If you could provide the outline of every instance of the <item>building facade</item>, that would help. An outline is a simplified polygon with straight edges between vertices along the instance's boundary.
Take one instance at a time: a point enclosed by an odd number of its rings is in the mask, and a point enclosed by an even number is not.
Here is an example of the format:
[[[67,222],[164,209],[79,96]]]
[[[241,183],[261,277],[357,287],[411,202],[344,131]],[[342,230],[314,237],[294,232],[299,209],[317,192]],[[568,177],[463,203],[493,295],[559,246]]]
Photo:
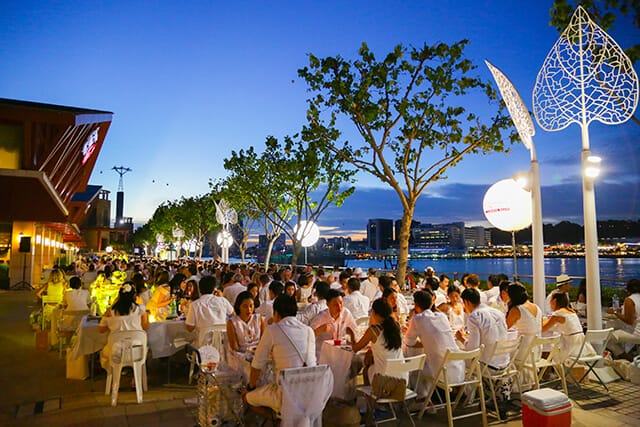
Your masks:
[[[393,221],[389,219],[369,219],[367,227],[367,238],[368,246],[373,250],[381,251],[390,248],[393,243]]]

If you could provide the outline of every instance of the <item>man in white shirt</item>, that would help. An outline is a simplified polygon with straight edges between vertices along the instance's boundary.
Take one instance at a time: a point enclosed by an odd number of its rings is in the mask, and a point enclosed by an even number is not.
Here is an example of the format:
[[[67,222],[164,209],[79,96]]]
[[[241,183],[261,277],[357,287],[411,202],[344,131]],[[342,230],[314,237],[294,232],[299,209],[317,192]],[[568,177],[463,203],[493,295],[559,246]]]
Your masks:
[[[326,295],[330,288],[329,284],[323,281],[320,281],[315,284],[315,294],[317,301],[307,306],[304,311],[297,315],[297,319],[306,325],[310,325],[312,319],[319,313],[327,309],[326,299]]]
[[[259,294],[258,296],[261,303],[261,304],[269,300],[269,285],[271,281],[271,278],[266,274],[261,274],[259,277],[260,286],[259,290]]]
[[[369,269],[369,274],[362,272],[357,276],[361,281],[360,290],[362,294],[368,298],[371,304],[375,295],[377,294],[378,290],[378,280],[375,273],[375,270]],[[374,270],[372,275],[371,270]]]
[[[294,297],[279,295],[274,302],[274,323],[266,327],[256,351],[251,366],[251,371],[247,387],[247,392],[243,394],[243,398],[252,410],[262,415],[266,412],[263,407],[270,408],[277,413],[281,409],[282,395],[276,383],[266,384],[256,389],[257,380],[269,361],[273,360],[277,378],[278,371],[285,369],[316,365],[316,353],[314,335],[313,330],[296,319],[297,305]]]
[[[243,278],[242,273],[235,273],[232,278],[233,284],[226,286],[223,291],[223,295],[230,303],[233,306],[235,303],[236,297],[242,292],[247,290],[246,286],[242,284]]]
[[[343,299],[344,307],[349,310],[355,319],[359,319],[364,317],[368,317],[369,314],[370,300],[360,292],[361,283],[358,278],[352,277],[347,282],[347,288],[348,294]]]
[[[503,275],[499,274],[493,274],[488,276],[487,284],[488,288],[484,293],[487,299],[487,304],[491,304],[496,301],[500,294],[500,290],[499,285],[502,280]]]
[[[567,274],[562,274],[556,278],[556,289],[551,292],[547,297],[545,301],[545,305],[544,314],[545,316],[549,316],[553,311],[550,304],[552,297],[555,293],[567,293],[567,295],[570,290],[572,285],[572,280]]]
[[[261,305],[254,311],[262,316],[267,324],[271,324],[273,321],[273,303],[276,298],[283,293],[284,287],[281,281],[273,281],[269,284],[268,289],[269,299],[261,304]]]
[[[233,312],[233,307],[225,298],[213,295],[212,294],[216,284],[216,280],[214,276],[205,276],[200,280],[199,285],[201,296],[190,304],[185,322],[186,329],[189,331],[197,330],[196,346],[200,347],[200,331],[204,330],[205,328],[226,323],[227,319]]]
[[[353,343],[355,343],[355,332],[357,328],[355,321],[350,311],[343,306],[342,294],[336,290],[331,289],[326,293],[327,309],[321,312],[312,319],[310,325],[313,330],[316,337],[316,349],[319,353],[323,340],[342,339],[343,336],[348,335]]]
[[[448,293],[449,281],[450,283],[449,277],[444,274],[442,274],[439,279],[439,286],[436,292],[443,296],[448,300]]]
[[[503,340],[507,340],[507,328],[504,314],[499,311],[480,302],[480,294],[477,289],[471,287],[466,289],[462,293],[461,297],[465,311],[468,315],[467,320],[467,328],[468,334],[465,338],[461,330],[456,331],[456,338],[464,343],[464,347],[467,351],[476,349],[483,345],[485,346],[481,361],[493,368],[498,369],[504,368],[509,362],[509,355],[501,355],[490,358],[486,355],[491,355],[497,341]]]
[[[459,350],[454,338],[454,334],[447,317],[444,313],[432,310],[435,296],[430,289],[414,292],[415,314],[409,321],[408,327],[405,338],[405,342],[408,347],[424,347],[424,353],[427,357],[423,371],[427,378],[434,378],[442,365],[447,350],[455,351]],[[450,382],[459,382],[464,379],[465,367],[464,361],[454,361],[447,364],[447,376]],[[429,388],[424,385],[419,391],[419,395],[425,396]]]
[[[465,284],[466,288],[472,288],[477,290],[480,296],[480,302],[483,304],[487,304],[488,300],[487,299],[487,295],[479,288],[480,284],[479,278],[477,274],[468,274],[465,279]]]

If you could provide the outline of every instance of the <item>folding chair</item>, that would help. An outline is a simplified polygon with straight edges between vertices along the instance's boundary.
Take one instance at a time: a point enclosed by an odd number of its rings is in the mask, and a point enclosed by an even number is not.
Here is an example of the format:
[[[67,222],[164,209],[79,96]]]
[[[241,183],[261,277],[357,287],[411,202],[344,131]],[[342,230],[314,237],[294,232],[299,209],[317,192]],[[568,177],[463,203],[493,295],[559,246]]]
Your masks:
[[[471,351],[455,351],[447,350],[441,366],[434,377],[422,377],[430,382],[429,389],[423,406],[418,415],[422,417],[431,403],[431,398],[437,387],[444,389],[445,399],[445,403],[432,406],[435,409],[446,407],[449,427],[453,427],[453,420],[465,418],[477,415],[481,415],[482,419],[482,426],[487,427],[487,419],[483,387],[482,382],[482,373],[480,365],[480,358],[484,350],[483,344],[479,348]],[[475,388],[478,392],[479,398],[480,410],[470,413],[465,413],[454,417],[453,413],[457,408],[462,398],[464,392],[468,393]],[[464,380],[460,382],[449,383],[447,372],[447,365],[453,361],[465,361],[467,368],[466,368]],[[458,389],[457,394],[452,406],[450,394],[456,386]]]
[[[41,296],[42,302],[42,330],[48,329],[47,326],[47,321],[50,324],[52,312],[60,305],[60,299],[54,296],[43,295]]]
[[[522,335],[516,339],[497,341],[492,353],[485,358],[490,361],[494,356],[509,355],[509,362],[505,367],[498,369],[487,364],[481,362],[482,372],[482,377],[485,383],[489,385],[490,392],[492,401],[494,405],[495,413],[487,411],[489,415],[493,415],[497,418],[499,422],[502,422],[496,396],[495,385],[496,381],[504,381],[512,379],[516,383],[518,390],[521,390],[519,378],[520,372],[516,366],[515,357],[519,350],[522,340]]]
[[[384,370],[381,374],[385,375],[400,378],[414,371],[422,371],[426,359],[426,355],[423,354],[402,359],[387,359]],[[407,406],[406,401],[417,397],[417,393],[409,387],[406,388],[405,395],[403,400],[398,400],[387,398],[380,398],[373,393],[373,388],[370,386],[359,386],[357,390],[366,396],[368,402],[371,400],[378,404],[389,404],[393,416],[380,422],[383,423],[397,420],[397,416],[393,406],[394,403],[402,402],[404,408],[408,415],[413,427],[416,427]],[[369,409],[373,415],[373,408],[369,408]],[[375,422],[376,426],[379,424],[376,420]]]
[[[602,330],[587,330],[581,345],[580,350],[576,356],[568,355],[567,362],[571,362],[571,365],[567,368],[569,376],[581,391],[580,383],[587,377],[589,373],[593,373],[601,385],[609,392],[609,390],[607,386],[594,369],[598,363],[604,360],[604,352],[614,329],[610,328]],[[584,365],[588,368],[582,377],[578,381],[573,374],[573,369],[578,363]],[[597,354],[587,354],[587,350],[591,345]]]
[[[146,362],[148,348],[147,345],[147,335],[145,331],[120,331],[116,332],[111,332],[109,338],[111,345],[112,352],[110,358],[110,366],[107,372],[105,395],[108,395],[111,391],[111,405],[116,407],[122,368],[127,366],[133,368],[135,382],[136,396],[137,403],[142,403],[143,395],[143,390],[147,392],[147,385]]]
[[[563,362],[556,359],[555,355],[559,349],[559,344],[561,339],[561,335],[554,335],[549,337],[543,337],[537,336],[533,338],[526,353],[526,359],[518,363],[520,368],[523,372],[530,372],[534,382],[533,387],[538,390],[541,385],[546,385],[550,383],[560,381],[563,389],[564,393],[568,395]],[[550,367],[555,372],[558,378],[547,381],[543,381],[543,377]],[[539,356],[541,347],[552,349],[546,358]]]
[[[323,410],[332,393],[334,380],[332,372],[328,365],[317,365],[319,366],[284,369],[279,372],[278,382],[282,393],[282,403],[280,413],[280,427],[291,427],[303,425],[315,427],[321,427]]]

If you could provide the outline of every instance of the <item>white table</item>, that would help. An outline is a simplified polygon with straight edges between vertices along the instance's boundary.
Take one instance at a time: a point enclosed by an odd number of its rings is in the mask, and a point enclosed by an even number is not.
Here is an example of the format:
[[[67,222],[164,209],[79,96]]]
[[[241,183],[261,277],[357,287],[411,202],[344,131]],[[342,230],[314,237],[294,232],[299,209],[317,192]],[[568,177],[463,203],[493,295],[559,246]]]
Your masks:
[[[331,397],[347,400],[353,399],[355,395],[355,376],[351,379],[351,371],[354,360],[354,353],[349,349],[334,345],[332,340],[323,341],[318,361],[318,364],[326,364],[330,366],[334,377],[334,385]]]
[[[180,337],[184,337],[191,341],[193,334],[186,330],[184,321],[180,320],[169,320],[167,321],[151,323],[147,332],[148,346],[152,358],[159,358],[171,356],[176,353],[179,349],[175,347],[173,343],[176,338]],[[99,322],[96,320],[88,320],[85,316],[78,330],[77,339],[72,351],[71,359],[76,359],[81,356],[91,354],[100,350],[106,345],[108,337],[108,333],[99,333],[98,328]]]

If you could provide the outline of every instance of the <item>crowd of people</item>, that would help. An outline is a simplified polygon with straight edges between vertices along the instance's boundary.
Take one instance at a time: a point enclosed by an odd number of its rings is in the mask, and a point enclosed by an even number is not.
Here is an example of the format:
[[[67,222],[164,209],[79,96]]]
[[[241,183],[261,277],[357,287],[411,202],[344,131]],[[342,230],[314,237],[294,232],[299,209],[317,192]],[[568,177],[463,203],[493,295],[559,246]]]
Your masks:
[[[299,267],[246,264],[222,264],[216,261],[190,261],[168,262],[153,260],[131,262],[107,259],[87,260],[64,270],[54,269],[38,294],[53,297],[51,304],[95,311],[102,316],[99,331],[146,330],[151,322],[182,316],[187,330],[193,332],[195,347],[204,344],[202,332],[213,325],[226,325],[229,357],[246,368],[246,403],[254,408],[266,407],[276,412],[281,408],[276,382],[260,384],[261,375],[270,360],[277,372],[283,369],[316,365],[324,341],[335,340],[349,344],[353,352],[362,355],[364,382],[369,383],[375,374],[384,371],[385,360],[400,358],[419,347],[426,356],[425,377],[432,377],[442,364],[447,350],[470,350],[485,346],[481,362],[498,370],[509,363],[508,355],[492,356],[495,343],[507,339],[509,329],[523,338],[516,360],[523,360],[533,337],[553,332],[561,336],[559,355],[561,361],[581,350],[583,327],[579,315],[584,308],[584,296],[580,293],[577,301],[570,301],[571,278],[565,275],[557,277],[555,290],[549,294],[544,308],[531,302],[525,287],[502,274],[490,275],[484,287],[477,274],[470,273],[457,277],[437,276],[432,267],[399,283],[394,275],[348,268],[335,268],[331,271],[309,265]],[[628,296],[621,306],[609,310],[624,325],[615,332],[610,348],[616,355],[627,357],[640,336],[640,280],[632,279],[627,286]],[[464,362],[451,362],[446,371],[452,381],[462,380],[465,369]],[[111,349],[106,346],[102,359],[106,367]],[[427,383],[419,386],[419,395],[425,398]],[[99,294],[107,298],[107,302],[96,300]]]

